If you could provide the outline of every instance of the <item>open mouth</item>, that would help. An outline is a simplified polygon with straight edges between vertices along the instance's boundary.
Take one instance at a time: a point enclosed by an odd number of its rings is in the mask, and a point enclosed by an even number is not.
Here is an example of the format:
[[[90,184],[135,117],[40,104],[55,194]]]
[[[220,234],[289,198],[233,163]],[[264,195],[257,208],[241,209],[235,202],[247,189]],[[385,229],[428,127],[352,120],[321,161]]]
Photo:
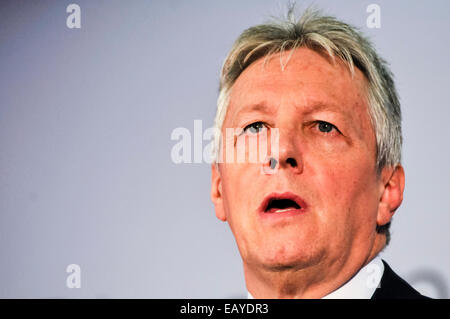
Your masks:
[[[284,193],[282,194],[271,194],[264,199],[260,207],[260,211],[266,213],[281,213],[290,211],[303,210],[306,206],[305,202],[298,196],[292,193]]]

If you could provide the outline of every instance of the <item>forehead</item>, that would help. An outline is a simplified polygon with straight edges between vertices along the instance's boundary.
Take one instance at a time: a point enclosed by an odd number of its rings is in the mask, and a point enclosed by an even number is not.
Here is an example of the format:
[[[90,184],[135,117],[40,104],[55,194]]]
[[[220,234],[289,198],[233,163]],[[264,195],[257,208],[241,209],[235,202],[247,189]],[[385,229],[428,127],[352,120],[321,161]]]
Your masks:
[[[231,90],[229,107],[227,112],[227,116],[256,103],[277,107],[282,103],[292,103],[306,110],[314,105],[328,106],[344,113],[366,112],[366,101],[365,96],[367,81],[361,71],[356,68],[353,77],[347,66],[340,59],[335,58],[334,62],[328,57],[307,48],[300,48],[294,51],[287,51],[282,54],[275,54],[266,61],[263,57],[252,64],[238,77]]]

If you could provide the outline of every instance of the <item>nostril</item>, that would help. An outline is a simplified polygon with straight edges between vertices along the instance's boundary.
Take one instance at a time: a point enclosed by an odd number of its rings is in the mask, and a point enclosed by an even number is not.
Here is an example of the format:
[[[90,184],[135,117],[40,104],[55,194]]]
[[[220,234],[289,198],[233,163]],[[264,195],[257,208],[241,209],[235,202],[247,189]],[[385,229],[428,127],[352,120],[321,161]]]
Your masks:
[[[271,169],[275,169],[277,164],[277,160],[272,157],[270,160],[270,167]]]
[[[293,167],[297,167],[297,161],[293,158],[289,158],[286,160],[286,164],[287,163]]]

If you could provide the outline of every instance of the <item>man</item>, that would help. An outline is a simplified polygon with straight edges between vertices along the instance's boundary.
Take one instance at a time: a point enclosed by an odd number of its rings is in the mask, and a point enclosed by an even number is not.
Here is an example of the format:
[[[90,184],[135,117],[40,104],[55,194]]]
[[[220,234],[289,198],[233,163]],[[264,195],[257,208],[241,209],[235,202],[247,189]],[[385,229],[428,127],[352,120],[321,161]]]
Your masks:
[[[394,273],[378,255],[389,242],[389,227],[392,216],[402,202],[405,178],[401,161],[401,116],[399,103],[391,74],[385,62],[377,54],[368,40],[352,27],[331,17],[308,9],[297,22],[291,8],[286,20],[253,27],[243,32],[232,48],[223,65],[215,124],[217,129],[212,177],[211,196],[218,219],[228,222],[236,240],[243,262],[246,284],[250,297],[261,298],[423,298],[420,294]],[[257,151],[268,155],[251,162],[253,149],[248,145],[257,145]],[[246,154],[244,160],[235,160],[240,150]],[[227,143],[223,143],[221,137],[227,135]],[[229,139],[229,128],[235,132]],[[269,148],[262,146],[270,140]]]

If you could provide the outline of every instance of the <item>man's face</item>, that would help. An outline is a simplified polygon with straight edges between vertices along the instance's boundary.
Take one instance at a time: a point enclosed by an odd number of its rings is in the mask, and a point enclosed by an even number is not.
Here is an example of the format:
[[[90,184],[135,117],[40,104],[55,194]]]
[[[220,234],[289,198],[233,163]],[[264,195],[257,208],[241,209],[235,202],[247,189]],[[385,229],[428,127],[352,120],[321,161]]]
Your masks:
[[[365,98],[366,80],[357,68],[353,77],[347,67],[337,58],[334,65],[329,59],[307,48],[301,48],[293,52],[285,52],[282,57],[284,61],[292,53],[289,61],[283,71],[280,65],[280,55],[275,55],[264,65],[264,58],[254,62],[242,73],[232,87],[228,109],[222,130],[224,137],[226,128],[244,128],[253,123],[262,122],[249,129],[239,138],[254,139],[264,132],[273,132],[274,128],[279,128],[279,160],[277,170],[272,174],[264,174],[261,169],[262,163],[221,163],[217,172],[213,167],[213,175],[218,175],[216,189],[220,194],[220,200],[216,200],[216,214],[220,219],[228,221],[245,264],[262,266],[268,269],[303,268],[321,263],[328,265],[355,255],[367,257],[374,243],[377,213],[380,198],[380,185],[376,170],[376,141]],[[270,202],[271,195],[287,194],[300,208],[291,201],[275,201],[273,208],[263,204]]]

